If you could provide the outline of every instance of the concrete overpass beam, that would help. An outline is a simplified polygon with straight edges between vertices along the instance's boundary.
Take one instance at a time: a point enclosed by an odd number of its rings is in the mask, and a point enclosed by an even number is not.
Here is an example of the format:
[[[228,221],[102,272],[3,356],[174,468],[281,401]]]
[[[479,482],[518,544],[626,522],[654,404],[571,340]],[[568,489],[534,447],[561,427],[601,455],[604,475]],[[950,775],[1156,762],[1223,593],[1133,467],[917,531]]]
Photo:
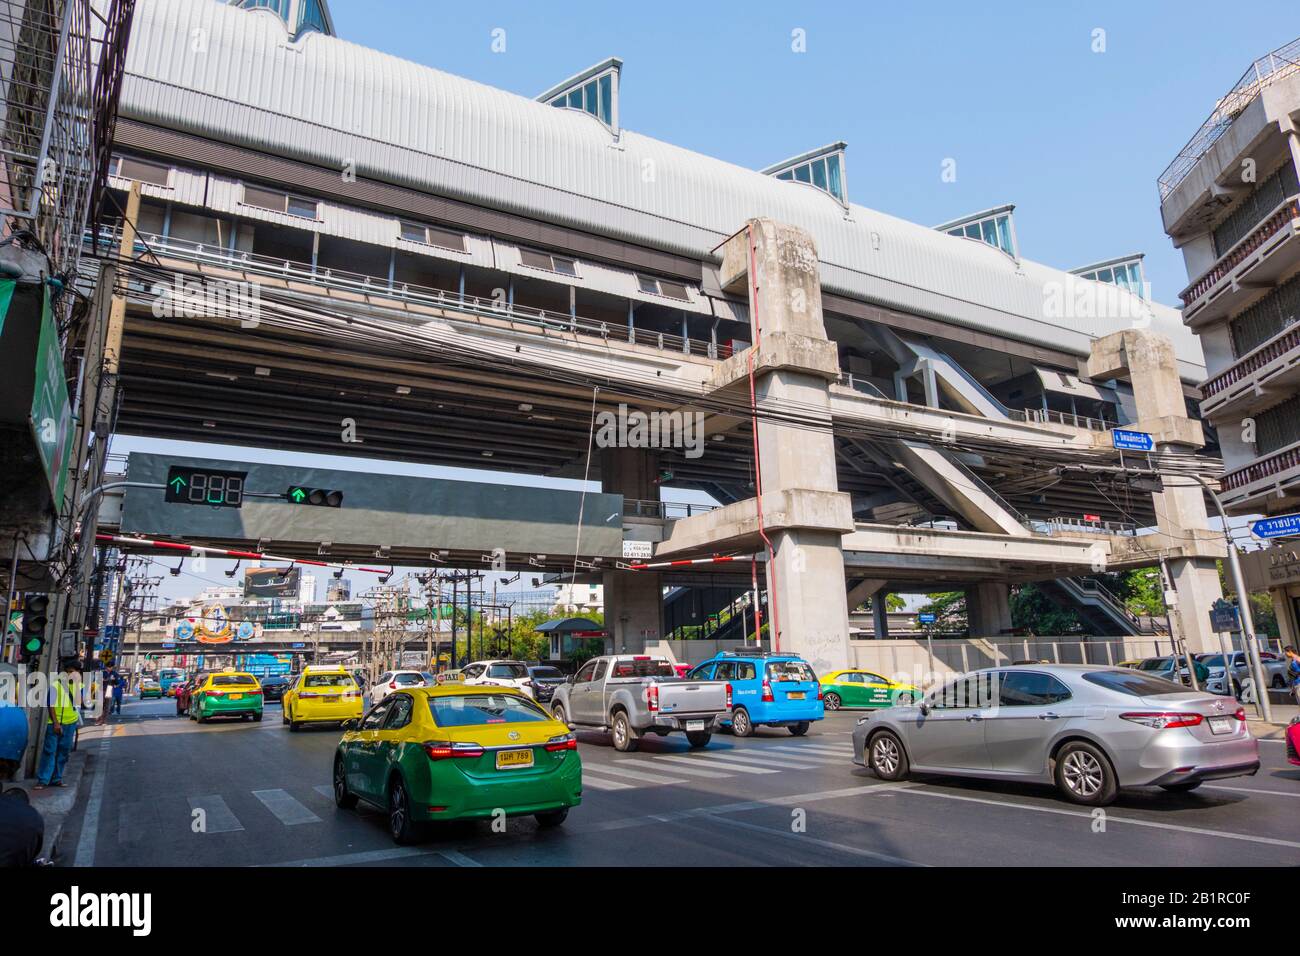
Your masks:
[[[966,600],[969,632],[972,637],[978,637],[996,639],[1005,637],[1012,627],[1012,621],[1009,601],[1010,593],[1009,585],[995,582],[978,584],[966,590]]]

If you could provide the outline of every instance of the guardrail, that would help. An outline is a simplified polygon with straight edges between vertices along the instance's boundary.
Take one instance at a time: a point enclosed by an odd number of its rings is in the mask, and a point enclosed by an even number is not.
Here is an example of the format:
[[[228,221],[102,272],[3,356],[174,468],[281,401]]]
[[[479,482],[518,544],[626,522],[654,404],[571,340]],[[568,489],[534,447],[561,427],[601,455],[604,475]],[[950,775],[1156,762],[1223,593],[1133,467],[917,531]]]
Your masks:
[[[224,248],[148,233],[140,233],[135,246],[136,257],[169,258],[243,271],[256,275],[466,312],[483,317],[522,322],[550,331],[568,332],[606,340],[613,340],[713,359],[726,359],[734,353],[730,345],[651,330],[633,328],[574,315],[493,300],[412,283],[398,282],[374,276]],[[120,228],[100,230],[98,241],[115,247],[120,239]],[[96,238],[87,232],[85,240],[93,244]]]
[[[1260,370],[1270,363],[1295,349],[1300,347],[1300,326],[1294,327],[1249,353],[1226,371],[1202,384],[1201,388],[1203,395],[1207,399]]]
[[[623,517],[632,517],[663,520],[675,520],[709,512],[721,506],[714,505],[671,502],[624,498]]]
[[[1282,201],[1279,206],[1238,242],[1207,272],[1179,295],[1185,306],[1190,305],[1209,291],[1243,261],[1294,219],[1300,218],[1300,197],[1292,196]]]
[[[1244,467],[1225,474],[1221,480],[1221,484],[1224,490],[1234,490],[1296,467],[1300,467],[1300,443]]]

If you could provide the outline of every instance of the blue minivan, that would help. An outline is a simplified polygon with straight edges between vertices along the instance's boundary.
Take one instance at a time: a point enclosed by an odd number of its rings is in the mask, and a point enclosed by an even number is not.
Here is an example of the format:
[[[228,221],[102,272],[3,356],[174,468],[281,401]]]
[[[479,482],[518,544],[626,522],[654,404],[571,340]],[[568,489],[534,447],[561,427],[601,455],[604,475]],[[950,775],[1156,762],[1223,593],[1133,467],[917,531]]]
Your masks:
[[[754,652],[735,651],[722,653],[692,669],[687,675],[687,679],[726,680],[732,685],[732,712],[723,722],[736,736],[749,737],[757,726],[784,726],[796,737],[806,733],[811,722],[823,719],[824,713],[821,686],[811,666],[799,656]]]

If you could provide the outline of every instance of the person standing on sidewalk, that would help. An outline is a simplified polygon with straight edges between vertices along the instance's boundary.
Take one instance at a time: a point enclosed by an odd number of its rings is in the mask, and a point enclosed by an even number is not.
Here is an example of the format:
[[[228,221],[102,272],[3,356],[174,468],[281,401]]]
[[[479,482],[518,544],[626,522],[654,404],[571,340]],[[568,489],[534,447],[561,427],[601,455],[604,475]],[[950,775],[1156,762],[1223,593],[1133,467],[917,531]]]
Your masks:
[[[1294,699],[1297,705],[1300,705],[1300,655],[1294,646],[1288,646],[1283,650],[1288,661],[1288,682]]]
[[[119,715],[121,714],[122,705],[126,681],[125,676],[121,674],[116,669],[113,671],[112,696],[112,702],[111,713]]]
[[[76,657],[64,661],[60,673],[53,678],[51,682],[46,733],[37,772],[38,781],[34,789],[40,790],[50,786],[63,786],[62,775],[76,735],[79,715],[74,684],[78,682],[82,670],[80,662]]]

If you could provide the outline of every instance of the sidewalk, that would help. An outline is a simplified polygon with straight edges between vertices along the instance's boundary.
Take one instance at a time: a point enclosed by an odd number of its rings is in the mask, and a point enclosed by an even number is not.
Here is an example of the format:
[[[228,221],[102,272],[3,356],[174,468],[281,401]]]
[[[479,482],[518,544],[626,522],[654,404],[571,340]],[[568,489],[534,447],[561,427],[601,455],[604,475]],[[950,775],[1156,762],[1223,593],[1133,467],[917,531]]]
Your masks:
[[[57,861],[60,848],[59,844],[65,824],[77,800],[92,745],[99,739],[113,732],[113,723],[103,725],[87,724],[78,733],[76,749],[70,754],[64,769],[63,780],[66,786],[36,790],[37,779],[33,777],[12,781],[9,786],[23,789],[27,792],[31,806],[41,814],[45,824],[45,833],[41,856],[46,860]]]
[[[1266,723],[1259,718],[1254,704],[1246,704],[1242,705],[1246,710],[1248,726],[1254,736],[1259,739],[1276,740],[1284,739],[1285,731],[1291,720],[1300,714],[1300,707],[1294,704],[1280,704],[1275,701],[1271,703],[1272,723]]]

